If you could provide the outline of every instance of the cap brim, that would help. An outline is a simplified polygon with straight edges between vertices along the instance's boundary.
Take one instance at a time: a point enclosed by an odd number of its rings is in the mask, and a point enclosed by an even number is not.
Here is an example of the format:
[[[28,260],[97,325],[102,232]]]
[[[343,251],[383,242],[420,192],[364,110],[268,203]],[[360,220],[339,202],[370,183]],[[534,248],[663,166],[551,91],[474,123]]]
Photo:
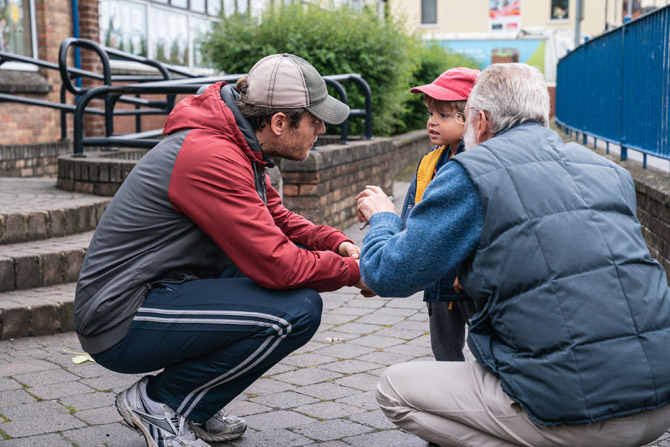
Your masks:
[[[348,118],[350,111],[349,106],[329,95],[328,95],[325,100],[317,104],[305,107],[306,109],[318,118],[327,123],[337,125],[342,123]]]
[[[412,88],[410,90],[411,93],[423,93],[437,100],[444,101],[459,101],[468,100],[467,95],[465,97],[461,94],[456,93],[446,88],[438,86],[434,84],[429,84],[421,86]]]

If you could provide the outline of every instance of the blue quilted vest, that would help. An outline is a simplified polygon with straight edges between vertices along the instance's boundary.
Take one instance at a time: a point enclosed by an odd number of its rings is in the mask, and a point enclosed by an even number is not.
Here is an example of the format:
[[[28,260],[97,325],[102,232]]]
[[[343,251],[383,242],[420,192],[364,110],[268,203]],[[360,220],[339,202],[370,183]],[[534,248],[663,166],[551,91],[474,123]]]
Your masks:
[[[635,190],[630,174],[624,169],[576,143],[564,144],[556,133],[538,124],[528,123],[513,128],[454,158],[463,166],[477,188],[483,205],[484,225],[479,247],[462,268],[459,278],[467,294],[473,298],[480,310],[472,319],[468,343],[478,362],[500,378],[504,391],[522,406],[534,421],[544,425],[585,424],[664,406],[670,402],[670,294],[664,269],[649,255],[636,214]]]

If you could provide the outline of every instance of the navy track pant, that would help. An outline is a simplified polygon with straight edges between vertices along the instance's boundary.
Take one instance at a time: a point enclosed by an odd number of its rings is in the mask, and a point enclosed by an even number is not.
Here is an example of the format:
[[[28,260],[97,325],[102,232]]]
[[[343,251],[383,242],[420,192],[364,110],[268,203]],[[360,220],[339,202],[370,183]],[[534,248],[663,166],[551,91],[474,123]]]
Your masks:
[[[218,278],[192,281],[179,284],[161,283],[152,288],[136,315],[125,338],[107,351],[93,356],[98,363],[113,371],[124,373],[145,373],[165,369],[149,381],[148,393],[151,398],[166,404],[179,413],[197,423],[203,423],[243,391],[266,371],[286,356],[309,341],[319,327],[322,308],[321,296],[312,289],[276,290],[261,288],[248,278]]]

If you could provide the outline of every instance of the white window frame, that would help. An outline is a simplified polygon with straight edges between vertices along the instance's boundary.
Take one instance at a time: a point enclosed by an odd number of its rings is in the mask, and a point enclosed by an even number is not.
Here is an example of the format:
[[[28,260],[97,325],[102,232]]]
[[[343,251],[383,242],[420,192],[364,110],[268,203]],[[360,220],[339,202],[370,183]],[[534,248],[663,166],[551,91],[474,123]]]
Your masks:
[[[35,4],[35,0],[29,0],[28,2],[30,19],[31,47],[32,58],[39,59],[37,40],[37,32],[36,21]],[[32,64],[14,61],[9,61],[0,65],[0,70],[6,70],[29,71],[37,72],[40,68],[37,66]]]
[[[548,20],[548,24],[561,24],[570,23],[570,0],[568,0],[567,17],[565,18],[559,19],[555,19],[551,17],[552,15],[552,0],[549,0],[550,6],[550,16]]]

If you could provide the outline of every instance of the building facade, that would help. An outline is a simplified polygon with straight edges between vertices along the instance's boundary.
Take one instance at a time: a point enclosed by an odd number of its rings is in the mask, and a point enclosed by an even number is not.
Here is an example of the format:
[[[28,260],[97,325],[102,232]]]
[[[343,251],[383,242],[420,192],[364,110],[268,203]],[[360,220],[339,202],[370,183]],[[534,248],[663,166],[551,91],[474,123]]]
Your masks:
[[[0,0],[0,51],[57,63],[60,43],[70,36],[86,38],[107,46],[208,74],[200,49],[200,39],[221,14],[244,13],[259,15],[266,8],[279,6],[299,0]],[[381,14],[389,13],[404,20],[408,29],[453,50],[468,54],[479,62],[482,68],[493,62],[518,61],[535,65],[543,71],[550,86],[555,82],[555,66],[558,59],[573,46],[577,0],[382,0],[308,0],[325,6],[348,3],[354,6],[376,7]],[[53,143],[61,139],[60,111],[8,102],[0,102],[0,146]],[[0,65],[0,93],[19,94],[36,99],[59,103],[61,81],[59,71],[10,60]],[[627,10],[627,0],[582,0],[584,7],[581,28],[583,37],[594,36],[621,24]],[[82,51],[80,59],[69,51],[69,65],[100,73],[99,58],[91,52]],[[632,0],[634,16],[656,7],[664,6],[669,0]],[[104,129],[100,118],[87,119],[86,135],[101,135]],[[137,66],[112,60],[114,70],[133,71]],[[75,99],[69,95],[66,102],[73,104]]]
[[[403,18],[409,30],[420,34],[427,40],[436,42],[443,46],[472,57],[484,68],[492,63],[501,62],[523,62],[535,66],[542,71],[549,86],[556,86],[556,65],[559,59],[579,43],[622,25],[629,11],[628,0],[581,0],[582,12],[578,14],[577,9],[579,1],[575,0],[471,0],[467,2],[456,0],[389,0],[392,14]],[[631,9],[633,19],[669,3],[669,0],[632,0]],[[577,17],[581,17],[577,33]]]
[[[443,35],[478,33],[514,33],[526,28],[545,28],[551,30],[567,29],[573,31],[575,27],[577,0],[472,0],[468,1],[456,0],[388,0],[392,13],[400,17],[404,17],[409,28],[422,34],[438,36]],[[582,15],[581,30],[583,37],[594,37],[610,29],[621,25],[628,11],[628,0],[582,0]],[[632,0],[633,18],[670,3],[668,0]]]

